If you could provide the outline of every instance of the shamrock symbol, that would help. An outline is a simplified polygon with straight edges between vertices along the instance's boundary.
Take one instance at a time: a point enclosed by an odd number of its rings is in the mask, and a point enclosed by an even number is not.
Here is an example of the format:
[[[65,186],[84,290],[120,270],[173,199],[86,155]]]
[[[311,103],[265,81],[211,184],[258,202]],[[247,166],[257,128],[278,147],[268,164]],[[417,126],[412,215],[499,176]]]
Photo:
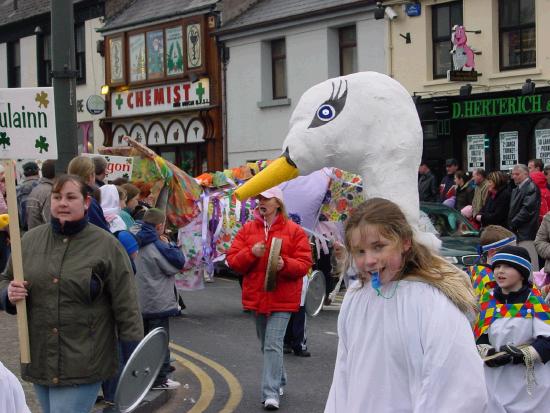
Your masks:
[[[39,148],[41,150],[38,152],[43,153],[43,149],[44,150],[47,152],[49,147],[49,143],[47,143],[47,141],[46,137],[42,136],[40,136],[39,139],[36,139],[35,144],[35,148]]]
[[[8,134],[5,132],[0,132],[0,145],[3,145],[3,149],[6,149],[6,145],[10,146],[10,137],[6,135]]]
[[[38,107],[41,108],[41,107],[46,108],[48,107],[49,101],[47,98],[48,98],[48,94],[46,92],[42,91],[42,92],[36,94],[35,101],[38,102]]]

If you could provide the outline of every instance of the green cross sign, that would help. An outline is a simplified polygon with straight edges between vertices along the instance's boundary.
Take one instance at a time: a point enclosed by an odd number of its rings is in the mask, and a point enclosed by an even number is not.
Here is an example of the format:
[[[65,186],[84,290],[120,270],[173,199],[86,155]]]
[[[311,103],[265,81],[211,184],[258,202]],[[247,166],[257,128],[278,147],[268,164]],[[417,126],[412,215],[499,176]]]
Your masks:
[[[199,103],[203,101],[203,97],[205,92],[205,90],[202,85],[202,82],[199,82],[197,87],[196,89],[196,93],[199,99]]]
[[[118,110],[121,110],[121,107],[124,101],[123,100],[120,94],[119,95],[118,93],[117,98],[115,101],[116,106],[117,104]]]

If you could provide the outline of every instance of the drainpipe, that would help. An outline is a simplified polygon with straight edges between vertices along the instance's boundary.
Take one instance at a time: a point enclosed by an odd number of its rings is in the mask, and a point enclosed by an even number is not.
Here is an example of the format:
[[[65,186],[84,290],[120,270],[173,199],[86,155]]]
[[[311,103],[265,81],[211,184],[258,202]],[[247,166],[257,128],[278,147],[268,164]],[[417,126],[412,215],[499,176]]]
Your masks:
[[[393,70],[393,48],[392,27],[392,21],[391,19],[387,19],[386,18],[387,22],[386,29],[387,27],[388,50],[387,65],[388,75],[393,78],[394,75]]]
[[[225,55],[228,53],[224,42],[219,46],[221,47],[222,63],[221,77],[222,87],[222,97],[221,101],[222,109],[222,129],[223,161],[223,166],[226,170],[229,166],[228,158],[228,139],[227,132],[228,134],[227,119],[227,95],[226,88],[227,66],[228,56]]]

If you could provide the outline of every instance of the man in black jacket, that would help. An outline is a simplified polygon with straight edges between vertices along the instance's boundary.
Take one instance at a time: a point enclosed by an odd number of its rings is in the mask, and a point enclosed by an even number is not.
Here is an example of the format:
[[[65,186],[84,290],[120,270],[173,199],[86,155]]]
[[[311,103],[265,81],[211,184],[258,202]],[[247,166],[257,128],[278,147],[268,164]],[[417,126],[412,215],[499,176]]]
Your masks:
[[[538,271],[539,267],[537,254],[534,246],[534,242],[539,226],[539,213],[541,198],[540,189],[529,179],[529,171],[526,165],[518,164],[512,168],[512,178],[516,186],[512,192],[508,217],[509,227],[517,236],[518,246],[524,247],[529,252],[534,272]]]
[[[419,200],[421,201],[436,202],[438,194],[436,180],[430,169],[425,161],[422,161],[419,167],[418,174],[418,182]]]

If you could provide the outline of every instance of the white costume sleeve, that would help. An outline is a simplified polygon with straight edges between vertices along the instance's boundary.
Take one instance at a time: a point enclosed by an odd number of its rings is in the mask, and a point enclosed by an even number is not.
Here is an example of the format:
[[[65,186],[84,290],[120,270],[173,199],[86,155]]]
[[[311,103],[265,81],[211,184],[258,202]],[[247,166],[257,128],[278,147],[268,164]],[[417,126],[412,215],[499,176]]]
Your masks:
[[[0,412],[11,413],[30,413],[25,400],[25,395],[22,387],[16,376],[12,373],[0,362]]]

